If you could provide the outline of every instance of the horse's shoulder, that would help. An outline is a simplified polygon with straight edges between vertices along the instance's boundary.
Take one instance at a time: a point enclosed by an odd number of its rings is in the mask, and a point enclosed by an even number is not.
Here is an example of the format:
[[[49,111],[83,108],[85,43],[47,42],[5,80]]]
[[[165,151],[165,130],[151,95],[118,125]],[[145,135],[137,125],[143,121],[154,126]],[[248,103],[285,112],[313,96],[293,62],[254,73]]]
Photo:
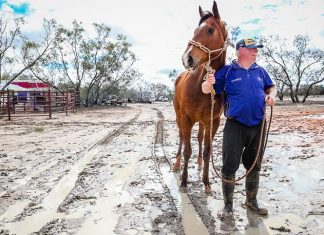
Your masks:
[[[183,72],[179,75],[175,81],[175,86],[176,88],[180,86],[186,79],[187,77],[188,79],[191,75],[190,71],[185,71]]]
[[[176,79],[174,84],[175,84],[176,87],[180,81],[185,75],[188,71],[185,71],[181,73]]]

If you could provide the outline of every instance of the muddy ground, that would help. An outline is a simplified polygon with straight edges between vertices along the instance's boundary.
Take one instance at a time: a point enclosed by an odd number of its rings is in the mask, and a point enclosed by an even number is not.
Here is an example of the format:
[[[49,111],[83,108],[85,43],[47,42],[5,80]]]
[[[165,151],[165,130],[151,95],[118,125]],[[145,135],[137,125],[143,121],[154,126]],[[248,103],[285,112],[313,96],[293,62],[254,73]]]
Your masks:
[[[202,172],[197,168],[197,125],[193,132],[193,154],[189,166],[188,193],[183,193],[178,190],[181,174],[170,171],[177,149],[178,137],[173,108],[170,102],[148,104],[130,104],[120,107],[109,107],[85,110],[67,116],[55,113],[50,121],[47,117],[16,118],[12,121],[0,120],[0,234],[176,234],[324,234],[324,104],[316,103],[308,105],[290,105],[280,104],[275,107],[268,147],[265,154],[261,175],[261,184],[258,197],[261,204],[269,209],[269,217],[259,217],[244,207],[245,196],[244,181],[237,183],[234,198],[234,221],[228,222],[221,219],[220,212],[223,206],[220,181],[211,169],[210,173],[213,193],[206,196],[201,179]],[[221,166],[220,155],[221,139],[224,120],[223,118],[214,143],[214,156],[217,166]],[[238,177],[245,172],[241,168]]]

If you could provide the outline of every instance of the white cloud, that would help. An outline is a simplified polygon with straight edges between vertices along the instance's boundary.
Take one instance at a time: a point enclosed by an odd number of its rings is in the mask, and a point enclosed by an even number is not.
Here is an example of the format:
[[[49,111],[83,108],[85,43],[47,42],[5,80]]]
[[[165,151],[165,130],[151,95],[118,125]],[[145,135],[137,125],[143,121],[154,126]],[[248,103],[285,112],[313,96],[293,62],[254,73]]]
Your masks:
[[[164,69],[172,69],[183,70],[181,59],[182,54],[186,47],[188,40],[192,37],[193,32],[199,21],[198,4],[205,10],[211,10],[213,1],[175,0],[154,1],[150,0],[126,0],[122,1],[104,0],[93,0],[89,1],[81,0],[57,0],[53,1],[39,0],[28,0],[32,12],[28,18],[27,30],[31,31],[40,30],[43,18],[55,18],[59,23],[69,26],[74,19],[82,21],[84,26],[90,31],[92,22],[105,23],[114,30],[127,35],[133,44],[133,50],[139,59],[138,67],[147,80],[163,82],[168,80],[168,76],[158,72]],[[324,17],[320,15],[323,14],[324,4],[323,0],[292,1],[274,0],[265,2],[257,0],[247,0],[243,1],[231,0],[217,0],[221,17],[231,26],[241,26],[245,34],[252,37],[254,32],[260,32],[264,35],[277,33],[285,37],[291,38],[295,35],[308,33],[313,40],[314,45],[323,49],[323,35],[319,35],[323,29]],[[253,19],[261,19],[256,23],[242,24]],[[22,0],[11,0],[21,4]]]

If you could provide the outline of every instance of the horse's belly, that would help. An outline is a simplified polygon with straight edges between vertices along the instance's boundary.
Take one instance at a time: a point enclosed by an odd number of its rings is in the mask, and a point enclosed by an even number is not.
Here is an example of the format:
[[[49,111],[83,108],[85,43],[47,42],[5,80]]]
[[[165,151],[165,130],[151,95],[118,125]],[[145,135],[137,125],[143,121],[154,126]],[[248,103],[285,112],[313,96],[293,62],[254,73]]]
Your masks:
[[[187,112],[188,115],[193,122],[201,122],[205,123],[209,121],[207,120],[210,120],[210,109],[198,109],[194,110],[187,110],[190,112]]]

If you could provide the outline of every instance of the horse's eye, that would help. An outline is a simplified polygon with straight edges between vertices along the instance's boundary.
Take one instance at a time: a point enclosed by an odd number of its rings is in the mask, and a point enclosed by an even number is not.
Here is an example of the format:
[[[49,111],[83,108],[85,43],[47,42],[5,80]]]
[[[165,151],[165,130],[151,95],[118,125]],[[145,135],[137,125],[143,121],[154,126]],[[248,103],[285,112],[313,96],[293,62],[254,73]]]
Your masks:
[[[215,29],[211,27],[211,28],[208,29],[208,34],[213,34],[215,30]]]

